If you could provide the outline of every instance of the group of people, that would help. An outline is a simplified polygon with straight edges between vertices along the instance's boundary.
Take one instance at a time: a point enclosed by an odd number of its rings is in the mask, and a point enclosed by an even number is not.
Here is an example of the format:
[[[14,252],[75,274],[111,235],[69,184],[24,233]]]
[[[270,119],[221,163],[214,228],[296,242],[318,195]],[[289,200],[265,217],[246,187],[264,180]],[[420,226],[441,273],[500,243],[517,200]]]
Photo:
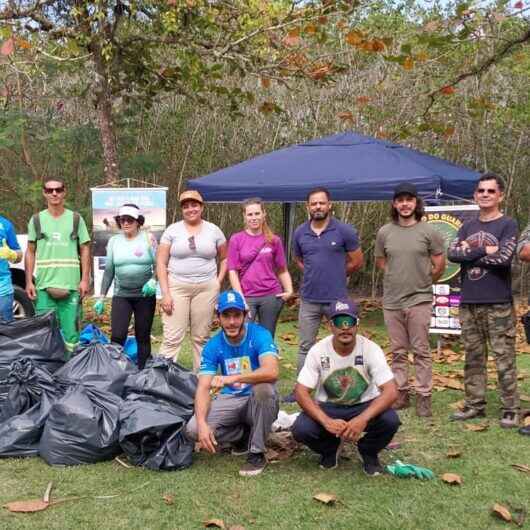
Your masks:
[[[461,265],[461,294],[460,317],[465,358],[464,376],[465,406],[450,419],[464,421],[485,415],[488,349],[495,358],[502,403],[501,428],[519,427],[520,415],[515,356],[515,319],[511,286],[511,263],[516,252],[522,261],[530,261],[530,224],[517,244],[517,223],[501,212],[505,182],[496,174],[484,174],[477,183],[473,198],[480,209],[477,218],[464,222],[446,255],[443,238],[424,218],[424,206],[415,186],[405,182],[396,186],[391,204],[391,220],[378,231],[375,243],[376,266],[384,272],[383,299],[384,318],[391,344],[392,369],[378,344],[358,334],[359,308],[348,296],[348,277],[364,265],[357,230],[333,217],[330,192],[322,187],[309,191],[306,205],[309,219],[294,231],[294,259],[302,274],[299,313],[299,347],[296,385],[284,401],[296,401],[303,410],[292,427],[293,437],[319,454],[321,468],[335,468],[344,442],[356,442],[364,472],[371,477],[383,471],[377,455],[391,440],[401,424],[396,411],[410,407],[412,393],[409,384],[409,353],[413,355],[415,410],[419,418],[432,416],[432,359],[428,335],[432,311],[432,287],[443,274],[447,259]],[[124,344],[131,317],[134,313],[139,367],[143,367],[151,354],[150,336],[156,302],[156,284],[160,284],[163,340],[159,354],[176,360],[188,328],[193,348],[193,365],[199,379],[194,414],[187,427],[187,435],[212,453],[228,447],[235,454],[248,454],[240,475],[259,475],[266,465],[265,442],[278,413],[280,399],[275,386],[279,373],[275,329],[282,305],[294,295],[281,239],[270,230],[263,203],[257,198],[243,202],[244,229],[227,240],[218,226],[203,219],[204,202],[198,191],[188,190],[179,196],[183,219],[167,227],[159,242],[142,228],[145,219],[135,204],[123,204],[115,219],[121,232],[110,239],[101,291],[93,308],[100,314],[104,309],[104,297],[114,281],[111,315],[112,341]],[[64,208],[65,183],[51,178],[42,188],[49,207],[30,219],[26,257],[26,290],[40,312],[55,308],[68,349],[76,345],[79,299],[88,293],[90,266],[89,236],[81,216]],[[21,255],[11,223],[0,216],[0,317],[10,320],[6,261],[20,261]],[[315,342],[323,316],[332,335]],[[209,339],[214,309],[222,328]],[[227,271],[231,289],[220,293]],[[519,432],[529,436],[530,429],[524,426]]]

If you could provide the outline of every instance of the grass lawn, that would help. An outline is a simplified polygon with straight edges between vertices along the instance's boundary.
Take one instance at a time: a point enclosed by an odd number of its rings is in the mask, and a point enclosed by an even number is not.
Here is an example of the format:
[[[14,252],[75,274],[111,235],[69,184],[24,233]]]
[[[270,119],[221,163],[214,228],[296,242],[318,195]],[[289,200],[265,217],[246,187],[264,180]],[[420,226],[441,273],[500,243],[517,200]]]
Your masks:
[[[489,512],[495,502],[517,509],[528,507],[530,500],[530,474],[515,470],[510,464],[530,464],[530,438],[519,435],[516,431],[504,431],[498,426],[499,402],[496,390],[490,390],[488,397],[488,431],[468,432],[461,423],[449,423],[450,405],[462,399],[462,391],[446,389],[433,394],[433,421],[418,420],[411,409],[401,414],[402,426],[396,437],[402,447],[391,451],[383,451],[381,458],[385,464],[397,459],[432,468],[438,479],[426,482],[387,476],[369,478],[362,474],[359,464],[350,450],[337,469],[327,472],[319,469],[316,457],[306,450],[299,451],[290,459],[269,465],[263,475],[255,478],[242,478],[236,474],[245,457],[197,454],[192,468],[179,472],[153,472],[137,468],[127,469],[114,461],[84,467],[52,468],[38,458],[0,460],[0,505],[10,501],[41,497],[49,481],[54,481],[53,498],[72,496],[90,497],[55,506],[36,514],[13,514],[0,509],[0,529],[186,529],[201,528],[205,519],[221,518],[227,527],[240,525],[248,529],[439,529],[473,529],[506,528],[508,524],[492,517]],[[280,323],[278,335],[282,354],[280,392],[287,393],[295,378],[297,329],[294,320]],[[373,311],[363,318],[361,329],[385,347],[387,342],[379,311]],[[520,354],[517,365],[525,377],[520,382],[520,393],[530,395],[530,354]],[[334,493],[340,501],[334,505],[324,505],[311,498],[318,492]],[[456,473],[464,480],[461,486],[450,486],[438,478],[445,472]],[[436,371],[448,374],[462,368],[461,363],[435,363]],[[192,365],[188,348],[180,359],[187,366]],[[447,458],[447,451],[461,451],[460,458]],[[122,495],[109,499],[94,499],[118,493]],[[162,498],[167,495],[174,497],[171,505]],[[158,322],[155,332],[161,332]],[[295,405],[286,410],[298,410]]]

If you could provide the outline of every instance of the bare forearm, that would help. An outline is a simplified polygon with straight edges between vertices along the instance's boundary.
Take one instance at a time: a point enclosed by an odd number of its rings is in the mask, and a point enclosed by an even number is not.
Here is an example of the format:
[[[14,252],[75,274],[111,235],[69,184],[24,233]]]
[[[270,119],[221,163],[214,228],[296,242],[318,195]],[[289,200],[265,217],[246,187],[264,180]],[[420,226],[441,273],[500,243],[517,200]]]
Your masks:
[[[232,289],[239,292],[239,293],[243,294],[239,278],[239,273],[235,270],[231,270],[228,272],[229,278],[229,279]]]
[[[261,367],[249,373],[235,375],[228,377],[233,377],[233,381],[229,384],[238,383],[252,384],[267,383],[275,383],[278,378],[278,370],[270,367]]]
[[[29,247],[28,248],[25,254],[25,267],[26,283],[30,285],[33,281],[33,278],[35,266],[35,254],[34,250]]]
[[[383,391],[381,395],[374,399],[368,408],[363,411],[360,416],[364,418],[367,421],[369,421],[383,412],[389,409],[394,402],[397,398],[397,391],[394,383],[394,388],[388,388],[387,390]]]
[[[203,386],[199,385],[196,392],[195,401],[195,413],[197,421],[197,424],[202,424],[206,423],[211,401],[209,390],[209,386]]]
[[[299,405],[306,414],[316,421],[322,425],[326,422],[329,418],[324,412],[321,408],[312,398],[310,394],[307,390],[302,388],[297,384],[295,387],[294,394],[297,401]]]
[[[217,278],[221,286],[225,278],[227,270],[227,262],[226,258],[220,260],[219,265]]]
[[[90,262],[90,247],[87,243],[83,245],[82,244],[80,250],[81,266],[82,280],[88,282],[90,278],[91,263]]]
[[[156,272],[158,279],[162,295],[164,296],[169,294],[167,263],[163,263],[157,260],[156,268]]]
[[[293,292],[293,289],[292,280],[288,270],[286,269],[285,269],[279,272],[278,273],[278,278],[282,286],[284,292]]]
[[[519,253],[519,258],[521,261],[530,262],[530,244],[525,244],[522,248]]]

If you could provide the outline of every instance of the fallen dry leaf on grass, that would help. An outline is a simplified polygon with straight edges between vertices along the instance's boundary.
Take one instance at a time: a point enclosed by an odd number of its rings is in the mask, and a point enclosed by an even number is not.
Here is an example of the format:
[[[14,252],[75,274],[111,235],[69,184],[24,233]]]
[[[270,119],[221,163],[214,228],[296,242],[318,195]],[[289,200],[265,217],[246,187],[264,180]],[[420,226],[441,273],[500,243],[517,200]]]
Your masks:
[[[45,510],[50,506],[50,502],[46,502],[41,499],[31,499],[33,500],[20,501],[16,501],[5,504],[4,507],[8,509],[10,512],[21,513],[32,513],[41,511]]]
[[[314,499],[324,504],[328,505],[332,505],[336,503],[337,502],[337,498],[334,494],[330,494],[321,492],[314,495],[313,498]]]
[[[450,408],[454,410],[463,410],[465,405],[465,401],[464,400],[460,400],[458,401],[453,403],[449,405]]]
[[[459,475],[451,473],[446,473],[441,476],[441,480],[451,485],[461,485],[462,483],[462,479]]]
[[[530,466],[529,466],[522,464],[510,464],[512,465],[510,466],[519,471],[530,474]]]
[[[215,518],[211,519],[210,519],[203,522],[204,527],[212,527],[224,529],[226,528],[223,520]]]
[[[530,402],[530,395],[522,394],[519,395],[521,401],[523,401]]]
[[[234,526],[230,526],[228,530],[246,530],[244,526],[240,525],[232,525]]]
[[[446,454],[447,458],[459,458],[462,454],[462,452],[458,450],[449,450]]]
[[[174,503],[174,495],[170,494],[166,494],[162,497],[166,505],[173,505]]]
[[[508,509],[507,507],[498,503],[495,503],[492,508],[492,509],[491,513],[496,517],[507,522],[511,522],[512,521],[512,517],[511,513]]]
[[[467,430],[474,432],[480,432],[485,431],[489,429],[489,424],[485,423],[479,423],[475,424],[465,424],[464,427]]]
[[[298,340],[295,334],[290,332],[288,332],[280,335],[280,339],[289,344],[294,345],[298,344]]]
[[[530,416],[526,416],[523,421],[523,426],[528,427],[526,426],[530,426]]]

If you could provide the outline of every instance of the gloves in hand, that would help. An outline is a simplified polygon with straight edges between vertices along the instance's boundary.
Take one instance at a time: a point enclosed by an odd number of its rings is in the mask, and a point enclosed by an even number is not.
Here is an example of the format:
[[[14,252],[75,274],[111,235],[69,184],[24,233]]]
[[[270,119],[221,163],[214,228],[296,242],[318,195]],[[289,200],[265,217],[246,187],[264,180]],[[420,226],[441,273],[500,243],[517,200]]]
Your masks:
[[[142,295],[145,297],[150,297],[155,295],[156,294],[156,290],[157,284],[156,280],[152,278],[145,283],[142,288]]]
[[[391,474],[396,476],[400,478],[405,478],[412,477],[424,480],[429,480],[435,478],[434,473],[430,469],[422,467],[404,463],[397,459],[393,464],[386,466],[386,470]]]
[[[8,261],[13,263],[17,261],[17,256],[18,258],[17,252],[11,249],[7,244],[5,239],[2,240],[2,245],[0,248],[0,259],[5,259]]]
[[[99,299],[94,303],[93,308],[94,312],[99,316],[103,314],[104,312],[105,305],[105,301],[103,299]]]

